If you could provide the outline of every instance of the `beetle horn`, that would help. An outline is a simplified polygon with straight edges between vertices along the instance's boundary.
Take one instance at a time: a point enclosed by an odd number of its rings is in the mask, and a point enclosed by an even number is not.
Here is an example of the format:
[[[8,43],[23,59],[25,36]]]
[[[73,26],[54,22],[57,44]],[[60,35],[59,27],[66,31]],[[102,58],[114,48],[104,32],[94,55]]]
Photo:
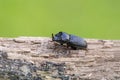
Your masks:
[[[54,40],[54,36],[52,32],[52,42]]]

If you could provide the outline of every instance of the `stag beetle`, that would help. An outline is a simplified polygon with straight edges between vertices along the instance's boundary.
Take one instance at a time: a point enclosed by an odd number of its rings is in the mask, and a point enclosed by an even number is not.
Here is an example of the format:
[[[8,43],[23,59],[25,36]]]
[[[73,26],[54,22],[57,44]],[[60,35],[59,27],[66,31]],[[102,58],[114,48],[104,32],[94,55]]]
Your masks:
[[[67,44],[67,47],[70,47],[75,50],[80,49],[85,49],[86,51],[87,47],[87,43],[84,39],[74,35],[63,32],[58,32],[60,33],[54,34],[56,35],[52,34],[52,41],[55,41],[61,44],[61,45],[66,44]]]

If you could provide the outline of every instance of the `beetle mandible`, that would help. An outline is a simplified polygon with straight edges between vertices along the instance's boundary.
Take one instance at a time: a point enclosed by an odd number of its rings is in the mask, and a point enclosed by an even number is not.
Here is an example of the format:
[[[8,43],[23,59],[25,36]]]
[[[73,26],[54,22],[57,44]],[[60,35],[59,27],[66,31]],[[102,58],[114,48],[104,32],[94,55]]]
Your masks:
[[[56,34],[54,34],[56,35],[52,34],[52,41],[55,41],[61,44],[61,45],[66,44],[67,44],[67,47],[70,47],[75,50],[80,49],[85,49],[86,51],[87,47],[87,43],[83,38],[70,34],[69,34],[65,32],[60,32]]]

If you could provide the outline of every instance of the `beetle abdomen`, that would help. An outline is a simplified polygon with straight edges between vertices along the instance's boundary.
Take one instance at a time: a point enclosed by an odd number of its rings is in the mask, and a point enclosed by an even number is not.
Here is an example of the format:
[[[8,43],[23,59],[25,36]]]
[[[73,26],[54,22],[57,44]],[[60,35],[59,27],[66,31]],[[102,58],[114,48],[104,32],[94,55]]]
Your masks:
[[[71,35],[70,34],[69,45],[71,45],[71,47],[75,47],[79,49],[80,47],[80,49],[85,48],[87,48],[87,44],[85,40],[84,39],[77,36]]]

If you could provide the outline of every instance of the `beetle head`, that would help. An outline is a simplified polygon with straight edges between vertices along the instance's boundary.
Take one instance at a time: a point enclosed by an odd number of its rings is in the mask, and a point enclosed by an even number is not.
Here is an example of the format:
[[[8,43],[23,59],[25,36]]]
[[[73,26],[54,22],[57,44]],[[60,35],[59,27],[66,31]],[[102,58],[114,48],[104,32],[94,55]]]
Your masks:
[[[52,39],[53,41],[57,41],[61,40],[61,37],[62,33],[60,32],[56,34],[54,34],[56,35],[52,34]]]
[[[52,33],[52,40],[55,41],[62,43],[66,43],[69,39],[69,34],[68,34],[64,32],[60,32],[56,34],[55,33],[55,37]]]

